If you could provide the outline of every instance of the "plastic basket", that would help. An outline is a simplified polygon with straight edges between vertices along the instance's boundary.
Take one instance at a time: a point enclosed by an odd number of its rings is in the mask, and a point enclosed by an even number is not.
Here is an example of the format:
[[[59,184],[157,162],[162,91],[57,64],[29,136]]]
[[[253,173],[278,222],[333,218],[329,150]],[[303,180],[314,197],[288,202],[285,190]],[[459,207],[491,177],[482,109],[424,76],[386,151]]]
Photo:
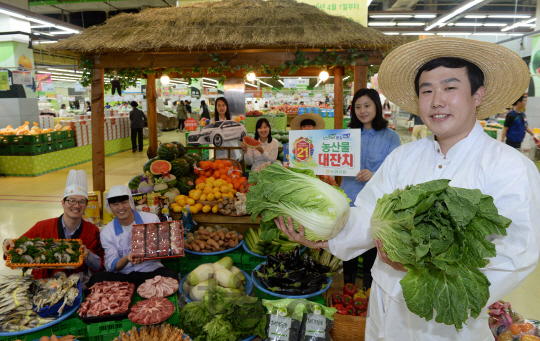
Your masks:
[[[11,146],[9,145],[0,145],[0,156],[8,156],[12,155],[11,148]]]
[[[37,314],[41,317],[45,317],[57,314],[64,302],[65,301],[61,300],[59,302],[52,306],[46,307],[41,309]],[[64,310],[64,314],[68,312],[69,308],[80,305],[82,301],[82,290],[81,283],[79,280],[78,285],[79,294],[78,296],[75,300],[72,306],[66,306]],[[36,308],[35,304],[34,306],[34,310]]]
[[[263,292],[257,288],[255,288],[255,297],[256,297],[262,300],[262,299],[269,300],[278,300],[282,298],[278,297],[275,297]],[[312,297],[306,299],[309,300],[309,301],[320,304],[324,306],[326,306],[326,300],[324,296],[322,295]]]
[[[115,321],[97,323],[88,325],[88,336],[90,341],[110,341],[119,336],[120,332],[124,330],[123,324],[125,320]]]
[[[65,145],[66,146],[63,140],[57,140],[53,143],[55,143],[55,148],[58,152],[58,150],[62,150],[65,149]]]
[[[26,144],[40,144],[42,143],[41,134],[36,134],[38,135],[26,135],[20,136],[19,143]]]
[[[73,138],[69,138],[69,139],[64,140],[65,145],[64,148],[67,149],[67,148],[71,148],[75,147],[75,140]]]
[[[46,143],[55,141],[55,136],[57,136],[53,133],[52,132],[48,133],[45,133],[41,134],[41,136],[42,142]]]
[[[9,145],[9,143],[7,139],[4,135],[0,135],[0,146],[5,146]]]
[[[176,272],[180,272],[179,262],[179,258],[167,258],[165,259],[161,259],[161,262],[164,267],[175,270]]]
[[[5,135],[5,137],[7,141],[8,144],[18,144],[19,142],[19,136],[15,135]]]
[[[55,140],[64,140],[67,136],[66,137],[66,132],[64,131],[56,131],[53,133],[55,136]]]
[[[56,145],[54,140],[50,142],[43,143],[44,151],[44,153],[52,152],[56,151]]]
[[[334,341],[365,341],[366,317],[355,316],[347,315],[343,315],[335,313],[333,317],[334,317],[334,325],[331,331],[331,336]],[[329,307],[331,306],[331,298],[333,293],[336,292],[331,289],[326,292],[326,301]]]
[[[250,274],[254,269],[256,267],[264,261],[265,261],[266,257],[263,258],[249,254],[249,253],[245,252],[244,254],[243,252],[242,258],[241,269]]]
[[[44,151],[44,144],[30,145],[15,144],[10,146],[12,156],[13,155],[21,155],[32,156],[42,154]]]
[[[64,133],[64,137],[65,139],[69,139],[73,138],[74,134],[73,136],[73,130],[65,130],[63,131]]]

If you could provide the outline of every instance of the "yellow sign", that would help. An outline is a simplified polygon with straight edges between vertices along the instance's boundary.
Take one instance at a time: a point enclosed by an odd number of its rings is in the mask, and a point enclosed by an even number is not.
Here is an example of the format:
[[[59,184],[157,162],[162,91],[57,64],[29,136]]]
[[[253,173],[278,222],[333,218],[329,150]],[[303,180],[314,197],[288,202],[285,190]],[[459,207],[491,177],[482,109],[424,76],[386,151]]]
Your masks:
[[[320,9],[331,15],[339,16],[343,16],[352,20],[366,27],[367,27],[368,17],[368,9],[367,0],[298,0],[299,2],[303,2],[315,6]]]
[[[6,71],[0,71],[0,90],[3,91],[9,91],[10,89],[8,72]]]

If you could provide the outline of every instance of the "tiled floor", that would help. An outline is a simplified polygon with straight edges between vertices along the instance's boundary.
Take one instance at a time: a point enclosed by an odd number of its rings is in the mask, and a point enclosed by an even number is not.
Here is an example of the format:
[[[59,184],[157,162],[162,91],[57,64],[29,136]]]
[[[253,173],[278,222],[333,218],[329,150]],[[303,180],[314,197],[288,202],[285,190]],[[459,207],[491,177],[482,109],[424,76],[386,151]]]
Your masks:
[[[64,169],[52,173],[33,178],[20,178],[14,177],[0,178],[0,231],[0,241],[10,237],[17,237],[31,227],[38,221],[58,216],[62,213],[60,202],[63,193],[65,182],[69,169]],[[140,174],[143,165],[147,160],[146,153],[134,153],[130,151],[111,156],[106,158],[106,183],[107,189],[117,184],[126,184],[134,176]],[[520,313],[525,317],[540,320],[540,291],[538,284],[540,280],[540,268],[537,268],[527,279],[524,284],[505,299],[511,302],[516,311]],[[162,143],[176,140],[184,142],[184,134],[179,134],[174,132],[165,132],[159,139]],[[92,189],[91,162],[77,166],[76,168],[85,170],[88,175],[89,188]],[[405,128],[397,128],[404,142],[410,141],[410,135]],[[0,274],[15,273],[7,267],[0,261]]]

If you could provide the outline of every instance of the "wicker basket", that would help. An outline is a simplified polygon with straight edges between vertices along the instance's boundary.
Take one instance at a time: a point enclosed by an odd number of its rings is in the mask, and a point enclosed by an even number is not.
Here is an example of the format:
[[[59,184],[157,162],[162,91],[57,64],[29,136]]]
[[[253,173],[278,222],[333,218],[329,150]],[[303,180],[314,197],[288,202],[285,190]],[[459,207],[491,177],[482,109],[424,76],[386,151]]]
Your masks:
[[[334,316],[334,326],[331,332],[331,336],[334,341],[365,341],[366,317],[353,316],[347,315],[343,315],[336,313]],[[335,292],[332,287],[326,293],[327,306],[331,306],[332,300],[331,298],[333,293]]]
[[[241,166],[240,162],[235,159],[229,158],[221,158],[217,160],[223,161],[227,161],[231,162],[232,166],[237,168],[238,169],[242,170],[242,164]]]

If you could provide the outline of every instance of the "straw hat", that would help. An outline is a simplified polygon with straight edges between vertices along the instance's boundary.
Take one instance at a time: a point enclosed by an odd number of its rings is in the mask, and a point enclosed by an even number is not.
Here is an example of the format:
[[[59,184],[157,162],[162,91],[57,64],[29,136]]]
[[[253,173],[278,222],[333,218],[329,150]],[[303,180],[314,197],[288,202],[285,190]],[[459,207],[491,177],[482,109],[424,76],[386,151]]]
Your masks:
[[[299,115],[291,121],[290,126],[291,130],[301,130],[301,125],[302,121],[307,120],[312,120],[314,121],[316,125],[315,129],[325,129],[325,124],[324,120],[320,115],[313,113],[307,113]]]
[[[476,119],[484,119],[504,110],[509,107],[526,92],[530,79],[530,73],[526,64],[519,55],[505,47],[496,44],[461,38],[447,37],[438,37],[415,41],[398,47],[385,58],[380,68],[378,79],[380,90],[389,100],[410,113],[418,115],[419,105],[414,83],[417,72],[423,65],[432,60],[443,57],[449,57],[460,58],[471,62],[478,66],[484,74],[484,82],[485,94],[481,105],[477,107]]]

